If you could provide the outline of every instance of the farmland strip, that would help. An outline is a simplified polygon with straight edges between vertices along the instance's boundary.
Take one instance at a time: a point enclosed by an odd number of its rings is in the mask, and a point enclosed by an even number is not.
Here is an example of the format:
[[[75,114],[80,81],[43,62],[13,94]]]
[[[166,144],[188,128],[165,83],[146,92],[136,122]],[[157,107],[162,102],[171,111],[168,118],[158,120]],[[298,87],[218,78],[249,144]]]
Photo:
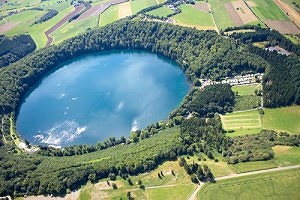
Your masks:
[[[82,10],[83,10],[85,6],[82,4],[79,6],[75,7],[75,10],[62,19],[56,24],[50,28],[50,29],[45,32],[45,34],[47,38],[47,42],[46,47],[50,46],[53,41],[53,39],[54,38],[50,37],[50,34],[52,33],[66,22],[81,11]]]

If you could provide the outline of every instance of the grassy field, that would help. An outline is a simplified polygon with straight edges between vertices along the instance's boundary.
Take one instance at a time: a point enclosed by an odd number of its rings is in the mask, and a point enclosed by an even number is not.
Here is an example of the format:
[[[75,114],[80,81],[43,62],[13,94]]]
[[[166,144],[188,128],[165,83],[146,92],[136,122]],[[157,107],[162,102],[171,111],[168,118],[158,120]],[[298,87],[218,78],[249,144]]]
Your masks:
[[[70,7],[58,13],[56,16],[45,22],[40,24],[33,24],[35,20],[39,19],[45,12],[37,11],[33,10],[25,11],[20,13],[6,18],[8,21],[17,22],[21,22],[17,26],[6,33],[6,35],[11,36],[18,34],[22,34],[27,33],[31,35],[37,45],[37,49],[38,48],[46,47],[45,46],[47,42],[47,39],[44,33],[46,31],[51,27],[57,23],[75,8]]]
[[[182,13],[178,14],[173,17],[172,18],[176,20],[176,24],[184,26],[194,26],[201,29],[215,29],[213,21],[211,15],[208,13],[203,12],[195,8],[194,8],[190,5],[183,5],[179,7],[182,9]]]
[[[291,134],[300,134],[300,106],[289,106],[291,107],[287,107],[271,109],[268,108],[264,109],[265,114],[264,114],[262,122],[262,127],[265,129],[271,129],[277,131],[283,131],[287,132]]]
[[[157,4],[157,1],[155,0],[131,0],[131,4],[132,14],[136,14],[139,11],[143,9]]]
[[[148,173],[145,173],[138,176],[134,176],[130,177],[133,183],[131,187],[127,181],[120,178],[113,182],[117,183],[118,189],[114,190],[106,184],[106,179],[99,182],[100,183],[92,184],[88,183],[86,186],[82,187],[80,194],[80,200],[90,199],[90,197],[97,197],[103,199],[118,199],[122,198],[127,199],[126,195],[129,190],[135,199],[163,199],[187,199],[195,188],[197,186],[191,183],[190,179],[183,168],[179,166],[178,161],[168,161],[161,165],[156,169]],[[140,179],[145,187],[145,189],[140,189],[137,183]],[[163,174],[162,178],[160,179],[157,174],[162,172]],[[171,173],[172,169],[175,175]]]
[[[245,131],[253,129],[257,129],[256,130],[261,128],[261,121],[260,116],[257,110],[252,110],[250,111],[238,112],[226,114],[227,115],[222,115],[221,118],[223,126],[224,129],[228,131],[229,130],[233,130],[236,132],[241,131]]]
[[[105,11],[105,12],[100,15],[100,26],[104,26],[117,20],[118,18],[118,7],[119,9],[118,5],[114,5],[116,6],[112,6]]]
[[[54,32],[50,35],[52,35],[54,39],[54,43],[57,44],[61,42],[66,39],[70,38],[84,32],[85,31],[90,28],[94,28],[97,27],[98,20],[98,16],[94,16],[83,20],[75,21],[70,22],[65,24],[59,28]]]
[[[208,4],[209,3],[211,7],[212,13],[213,16],[217,27],[220,32],[221,28],[223,30],[226,28],[234,25],[231,19],[224,6],[225,3],[231,1],[229,0],[208,0]]]
[[[275,160],[278,166],[284,166],[295,165],[300,164],[300,147],[282,146],[277,145],[272,148],[275,154]]]
[[[219,161],[217,162],[208,158],[206,155],[202,154],[201,156],[202,160],[200,161],[199,161],[197,156],[190,156],[190,159],[186,158],[187,163],[191,164],[192,162],[197,163],[201,165],[202,166],[205,164],[210,168],[215,177],[220,177],[229,175],[235,173],[234,169],[229,166],[223,159],[222,156],[215,156],[217,157]],[[203,158],[207,159],[204,162]]]
[[[241,173],[253,171],[267,169],[274,168],[278,167],[278,165],[274,159],[271,160],[263,161],[261,161],[247,162],[235,164],[236,165],[231,165],[231,168],[237,173]]]
[[[255,1],[256,6],[252,7],[253,11],[260,17],[258,18],[264,19],[283,20],[289,20],[288,18],[274,2],[273,0],[253,0],[254,3]]]
[[[239,96],[240,95],[242,96],[246,95],[250,95],[255,94],[255,90],[259,90],[261,89],[261,85],[259,84],[253,84],[251,85],[247,85],[233,86],[232,89],[233,92],[237,92]]]
[[[163,6],[159,8],[151,11],[147,13],[152,15],[154,16],[165,17],[168,17],[166,16],[173,13],[173,11],[171,9],[165,6]]]
[[[203,186],[203,187],[198,194],[198,199],[203,199],[207,200],[220,199],[224,200],[231,199],[239,199],[248,200],[253,199],[257,200],[274,199],[288,200],[293,199],[299,199],[300,193],[300,169],[293,169],[295,170],[290,170],[275,172],[261,174],[235,178],[219,181],[217,183],[213,184],[210,183]]]

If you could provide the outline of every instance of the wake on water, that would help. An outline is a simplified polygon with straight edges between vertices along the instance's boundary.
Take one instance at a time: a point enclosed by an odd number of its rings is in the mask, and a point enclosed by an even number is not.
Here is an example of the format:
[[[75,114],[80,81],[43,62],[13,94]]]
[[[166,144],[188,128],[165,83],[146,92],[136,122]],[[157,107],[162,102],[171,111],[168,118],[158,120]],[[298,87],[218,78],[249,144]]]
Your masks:
[[[79,124],[74,121],[64,121],[64,122],[56,124],[51,128],[45,131],[42,131],[42,134],[40,134],[33,136],[33,137],[41,143],[48,144],[46,145],[53,146],[58,146],[65,145],[71,142],[76,138],[80,136],[81,134],[87,130],[87,126],[80,127]]]

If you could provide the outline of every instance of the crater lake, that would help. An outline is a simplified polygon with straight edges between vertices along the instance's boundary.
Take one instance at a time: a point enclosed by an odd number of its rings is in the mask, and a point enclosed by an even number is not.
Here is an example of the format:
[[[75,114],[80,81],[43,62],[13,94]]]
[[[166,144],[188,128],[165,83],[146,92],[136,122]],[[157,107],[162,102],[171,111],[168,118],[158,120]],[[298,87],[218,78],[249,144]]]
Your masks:
[[[178,65],[173,61],[163,56],[143,51],[117,50],[84,55],[64,63],[46,77],[28,94],[20,108],[17,120],[17,130],[23,138],[34,144],[65,146],[77,144],[95,144],[111,137],[129,136],[131,131],[144,128],[152,123],[168,118],[168,114],[180,104],[190,87],[185,75]]]

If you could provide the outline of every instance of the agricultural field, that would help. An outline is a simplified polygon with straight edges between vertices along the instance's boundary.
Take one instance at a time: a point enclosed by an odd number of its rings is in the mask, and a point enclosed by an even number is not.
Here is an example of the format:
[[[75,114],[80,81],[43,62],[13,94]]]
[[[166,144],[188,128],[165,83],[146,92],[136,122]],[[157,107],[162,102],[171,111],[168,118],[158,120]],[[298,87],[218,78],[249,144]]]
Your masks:
[[[139,11],[145,8],[159,4],[158,3],[158,1],[156,0],[131,0],[130,2],[131,4],[132,14],[136,14]]]
[[[88,29],[97,27],[98,25],[98,16],[94,16],[86,19],[73,21],[69,23],[66,23],[51,34],[51,35],[54,39],[53,43],[56,44],[57,44],[65,40],[66,39],[70,38],[79,34],[82,33]]]
[[[229,15],[226,10],[225,5],[226,2],[230,2],[230,0],[224,0],[226,1],[218,0],[208,0],[208,2],[210,5],[213,17],[218,30],[220,31],[223,30],[228,27],[234,26],[234,23]]]
[[[262,128],[265,129],[271,129],[279,132],[282,131],[292,134],[300,134],[300,106],[289,106],[291,107],[274,108],[276,109],[265,108],[264,110],[265,114],[263,115],[262,122]]]
[[[122,3],[118,5],[119,9],[118,7],[118,19],[121,19],[131,15],[132,13],[131,6],[130,2],[124,2],[126,3]]]
[[[209,183],[203,186],[203,187],[198,194],[198,199],[208,199],[206,200],[221,199],[225,200],[228,199],[238,199],[249,200],[255,199],[259,200],[272,199],[288,199],[297,199],[300,195],[300,169],[295,169],[293,170],[289,170],[274,172],[266,173],[235,178],[224,180],[217,181],[217,183]]]
[[[256,15],[263,20],[267,19],[276,20],[288,20],[288,18],[280,9],[273,0],[252,0],[254,4],[251,6],[253,11],[257,14]]]
[[[211,15],[208,13],[201,11],[200,10],[195,8],[191,5],[181,5],[180,8],[182,11],[182,13],[180,13],[172,17],[176,22],[176,24],[184,26],[193,27],[195,27],[199,29],[215,29],[215,28]]]
[[[151,11],[147,13],[153,15],[153,16],[164,17],[168,17],[166,16],[173,13],[173,11],[171,9],[166,6],[163,6],[159,8]]]
[[[225,115],[221,115],[222,125],[223,123],[223,128],[227,131],[231,132],[233,130],[234,132],[228,134],[231,136],[235,136],[247,134],[256,134],[260,132],[261,128],[261,121],[260,116],[257,110],[251,110],[249,111],[245,111],[230,113]]]
[[[119,9],[118,5],[113,6],[109,7],[106,11],[101,14],[100,15],[100,24],[98,25],[103,26],[104,26],[117,20],[119,15]]]

